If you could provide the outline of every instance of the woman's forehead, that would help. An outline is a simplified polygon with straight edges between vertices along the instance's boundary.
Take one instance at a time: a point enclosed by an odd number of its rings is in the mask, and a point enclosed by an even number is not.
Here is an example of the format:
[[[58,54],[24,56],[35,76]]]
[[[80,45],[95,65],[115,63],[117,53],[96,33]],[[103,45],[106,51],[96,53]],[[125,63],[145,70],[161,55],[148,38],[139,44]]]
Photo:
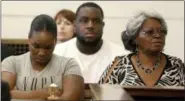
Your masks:
[[[58,16],[56,20],[56,22],[59,21],[63,21],[61,20],[66,21],[70,22],[68,19],[61,14],[59,15]]]
[[[157,27],[161,27],[162,26],[159,20],[152,18],[150,18],[145,21],[144,22],[142,26],[143,27],[152,27],[150,28]]]
[[[31,39],[33,40],[46,41],[53,41],[54,39],[54,38],[51,32],[43,31],[39,32],[34,32],[32,35]]]

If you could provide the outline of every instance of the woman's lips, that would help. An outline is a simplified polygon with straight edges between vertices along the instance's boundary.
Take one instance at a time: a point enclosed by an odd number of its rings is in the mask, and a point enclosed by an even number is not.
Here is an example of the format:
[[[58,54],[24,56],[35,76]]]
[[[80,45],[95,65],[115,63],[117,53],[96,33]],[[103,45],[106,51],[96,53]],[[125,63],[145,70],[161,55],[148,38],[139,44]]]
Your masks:
[[[152,45],[158,46],[162,46],[164,44],[161,42],[152,42]]]

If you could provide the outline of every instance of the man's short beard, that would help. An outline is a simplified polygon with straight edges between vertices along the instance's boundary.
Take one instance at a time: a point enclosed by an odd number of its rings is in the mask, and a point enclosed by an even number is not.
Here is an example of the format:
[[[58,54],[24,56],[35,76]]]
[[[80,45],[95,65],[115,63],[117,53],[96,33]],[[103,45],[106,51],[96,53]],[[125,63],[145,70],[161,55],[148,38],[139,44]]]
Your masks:
[[[95,39],[96,40],[90,41],[86,41],[84,37],[82,36],[76,35],[77,39],[81,44],[89,46],[96,46],[102,39],[102,37],[100,36]]]

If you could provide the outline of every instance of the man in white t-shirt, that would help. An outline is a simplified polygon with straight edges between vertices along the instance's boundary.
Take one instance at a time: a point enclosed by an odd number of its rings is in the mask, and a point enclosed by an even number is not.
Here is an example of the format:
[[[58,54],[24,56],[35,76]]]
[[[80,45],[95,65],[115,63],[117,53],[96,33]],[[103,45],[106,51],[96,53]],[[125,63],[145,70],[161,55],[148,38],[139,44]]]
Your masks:
[[[90,2],[86,3],[85,3],[80,6],[79,7],[76,12],[76,17],[75,24],[76,38],[70,40],[70,41],[56,45],[54,52],[55,54],[63,56],[75,58],[76,60],[79,64],[81,68],[82,74],[85,80],[85,83],[98,83],[99,79],[103,72],[110,63],[115,57],[116,56],[122,54],[126,54],[127,52],[124,48],[118,45],[108,41],[102,39],[104,24],[103,20],[104,16],[103,11],[100,6],[94,3]]]

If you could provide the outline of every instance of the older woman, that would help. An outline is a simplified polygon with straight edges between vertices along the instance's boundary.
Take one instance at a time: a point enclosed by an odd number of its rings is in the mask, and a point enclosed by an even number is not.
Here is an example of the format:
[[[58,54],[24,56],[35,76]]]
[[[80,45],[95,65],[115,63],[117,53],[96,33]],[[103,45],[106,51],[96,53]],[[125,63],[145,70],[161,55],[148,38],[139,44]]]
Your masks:
[[[167,26],[165,21],[164,18],[157,13],[153,13],[141,12],[128,22],[126,32],[125,30],[122,34],[122,40],[126,49],[132,52],[131,54],[116,57],[115,60],[104,72],[99,82],[102,83],[118,84],[122,85],[131,86],[184,86],[184,63],[179,58],[165,54],[162,52],[165,44],[165,40],[167,33]]]
[[[57,26],[58,35],[57,36],[58,43],[63,42],[65,42],[71,39],[76,36],[74,32],[74,25],[73,25],[75,18],[75,13],[72,11],[67,9],[63,9],[59,11],[56,15],[54,19],[55,19]]]
[[[55,83],[61,89],[58,89],[58,99],[61,100],[79,100],[83,97],[84,83],[82,75],[81,77],[81,72],[79,67],[75,60],[71,58],[67,58],[58,56],[53,54],[53,51],[56,44],[57,36],[57,27],[55,22],[54,19],[47,15],[41,14],[43,15],[36,16],[33,21],[32,21],[28,40],[29,48],[30,52],[28,52],[22,55],[16,56],[11,56],[2,61],[2,80],[8,82],[11,92],[12,99],[46,99],[49,97],[49,93],[47,89],[47,87],[51,84]]]

